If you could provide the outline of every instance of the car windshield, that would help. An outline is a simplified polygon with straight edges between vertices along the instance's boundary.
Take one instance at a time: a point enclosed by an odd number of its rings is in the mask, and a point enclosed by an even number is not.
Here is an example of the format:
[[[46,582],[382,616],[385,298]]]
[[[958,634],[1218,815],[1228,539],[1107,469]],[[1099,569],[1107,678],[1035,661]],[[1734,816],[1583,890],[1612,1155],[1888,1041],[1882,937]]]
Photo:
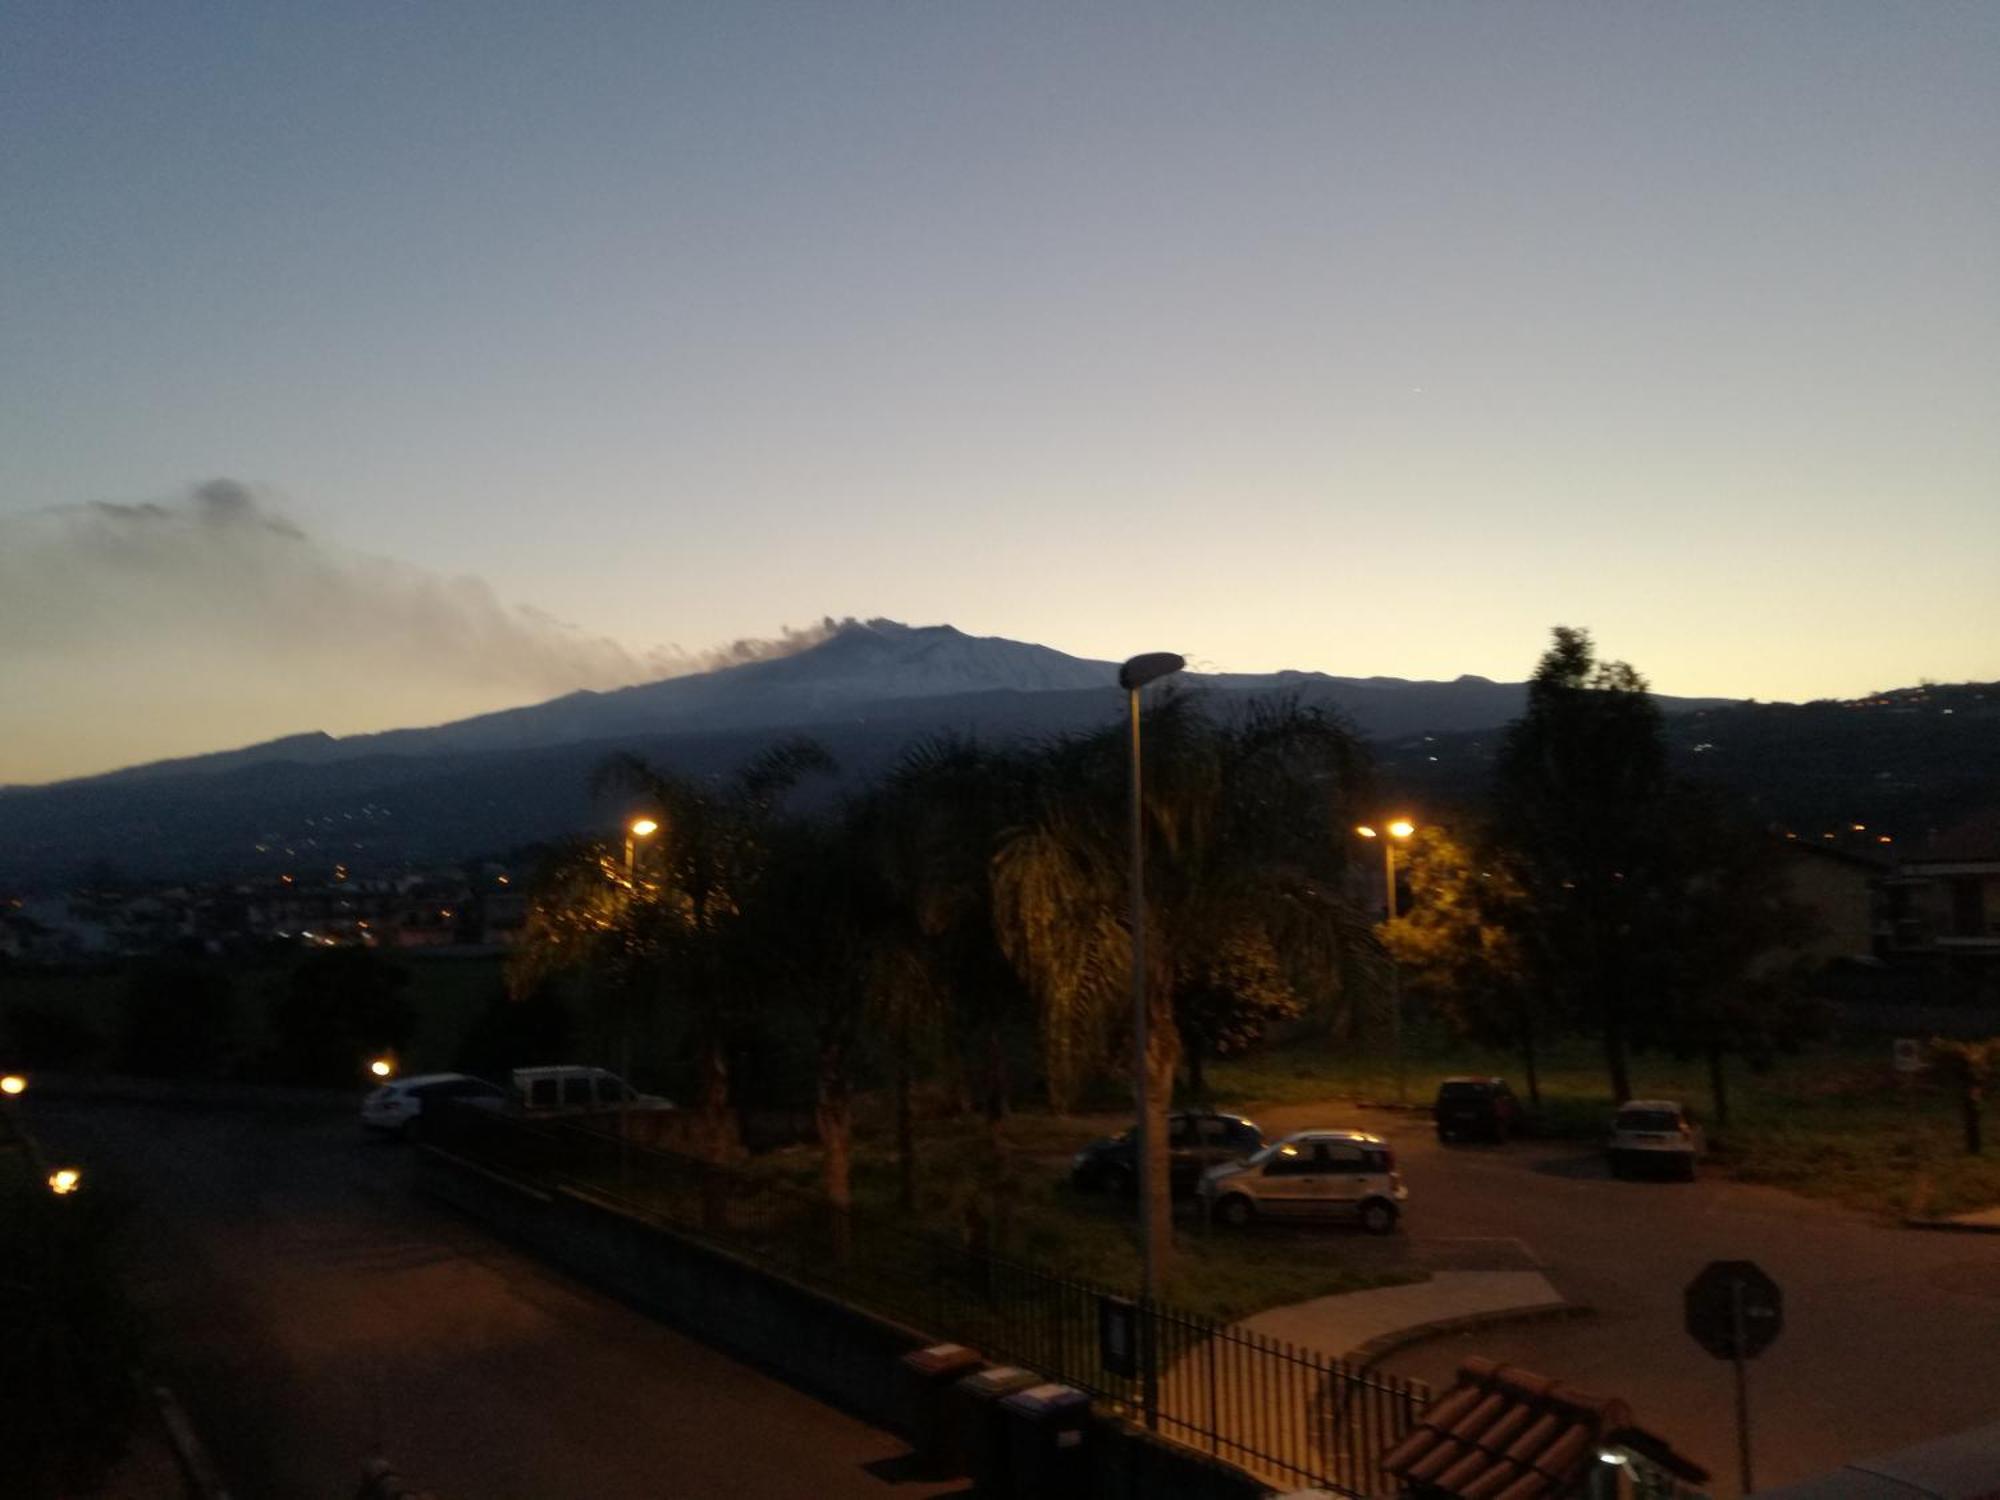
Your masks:
[[[1678,1116],[1672,1111],[1647,1109],[1622,1111],[1616,1118],[1615,1128],[1621,1131],[1671,1133],[1681,1128]]]

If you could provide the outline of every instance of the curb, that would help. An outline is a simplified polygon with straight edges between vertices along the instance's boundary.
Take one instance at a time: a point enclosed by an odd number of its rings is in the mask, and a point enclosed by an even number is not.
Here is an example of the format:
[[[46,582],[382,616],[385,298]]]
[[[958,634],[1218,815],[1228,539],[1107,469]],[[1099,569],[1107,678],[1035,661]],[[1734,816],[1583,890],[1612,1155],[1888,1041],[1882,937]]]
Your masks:
[[[1901,1221],[1902,1227],[1913,1229],[1968,1234],[2000,1234],[2000,1223],[1978,1223],[1949,1218],[1926,1218],[1905,1216]]]
[[[229,1493],[210,1455],[174,1393],[167,1386],[154,1384],[151,1393],[186,1482],[187,1492],[194,1500],[230,1500]]]
[[[1393,1353],[1430,1339],[1501,1324],[1559,1321],[1595,1316],[1596,1308],[1561,1299],[1555,1302],[1466,1314],[1413,1325],[1377,1336],[1342,1356],[1343,1362],[1364,1370],[1371,1368]]]

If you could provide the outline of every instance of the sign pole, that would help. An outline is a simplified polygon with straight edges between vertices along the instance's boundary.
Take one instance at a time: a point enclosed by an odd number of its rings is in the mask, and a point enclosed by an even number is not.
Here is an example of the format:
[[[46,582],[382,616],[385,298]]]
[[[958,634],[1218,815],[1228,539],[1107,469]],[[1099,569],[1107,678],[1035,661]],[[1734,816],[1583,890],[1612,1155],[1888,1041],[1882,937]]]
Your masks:
[[[1744,1284],[1739,1277],[1731,1282],[1731,1302],[1733,1337],[1733,1362],[1735,1374],[1739,1459],[1742,1492],[1746,1497],[1754,1493],[1750,1419],[1745,1352]]]

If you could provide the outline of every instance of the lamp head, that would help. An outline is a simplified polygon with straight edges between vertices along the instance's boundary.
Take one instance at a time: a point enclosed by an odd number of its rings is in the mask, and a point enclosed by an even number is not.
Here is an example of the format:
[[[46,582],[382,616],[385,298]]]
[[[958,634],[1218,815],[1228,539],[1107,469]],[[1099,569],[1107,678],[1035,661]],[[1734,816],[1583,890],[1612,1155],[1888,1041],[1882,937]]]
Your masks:
[[[1140,689],[1152,682],[1183,670],[1186,665],[1185,657],[1171,653],[1150,653],[1133,657],[1121,665],[1118,675],[1119,687],[1128,691]]]

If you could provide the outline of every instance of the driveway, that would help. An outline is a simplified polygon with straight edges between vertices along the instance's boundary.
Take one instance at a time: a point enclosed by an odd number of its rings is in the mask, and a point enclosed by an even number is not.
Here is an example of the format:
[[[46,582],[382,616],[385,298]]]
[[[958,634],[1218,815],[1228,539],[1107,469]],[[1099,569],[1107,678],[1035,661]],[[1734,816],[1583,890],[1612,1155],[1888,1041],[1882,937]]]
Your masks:
[[[902,1443],[509,1250],[410,1191],[410,1151],[361,1137],[350,1114],[222,1112],[39,1100],[31,1123],[52,1151],[86,1164],[94,1189],[133,1200],[132,1271],[160,1344],[156,1362],[179,1389],[241,1500],[351,1494],[366,1458],[380,1453],[447,1500],[548,1500],[559,1495],[654,1500],[664,1497],[920,1497],[964,1486],[897,1482]]]
[[[1412,1192],[1404,1233],[1387,1245],[1340,1234],[1341,1254],[1433,1265],[1539,1264],[1563,1294],[1599,1310],[1595,1318],[1487,1329],[1421,1345],[1389,1358],[1382,1368],[1445,1386],[1462,1356],[1476,1352],[1631,1401],[1639,1417],[1714,1471],[1717,1495],[1737,1494],[1731,1367],[1701,1352],[1682,1329],[1682,1288],[1711,1259],[1750,1259],[1775,1278],[1785,1293],[1785,1333],[1750,1369],[1757,1484],[1763,1488],[1822,1472],[1844,1461],[2000,1419],[2000,1236],[1923,1232],[1770,1189],[1705,1176],[1694,1184],[1611,1180],[1596,1153],[1572,1143],[1518,1142],[1505,1147],[1440,1147],[1425,1116],[1329,1104],[1250,1111],[1270,1134],[1312,1126],[1366,1128],[1391,1139]]]

